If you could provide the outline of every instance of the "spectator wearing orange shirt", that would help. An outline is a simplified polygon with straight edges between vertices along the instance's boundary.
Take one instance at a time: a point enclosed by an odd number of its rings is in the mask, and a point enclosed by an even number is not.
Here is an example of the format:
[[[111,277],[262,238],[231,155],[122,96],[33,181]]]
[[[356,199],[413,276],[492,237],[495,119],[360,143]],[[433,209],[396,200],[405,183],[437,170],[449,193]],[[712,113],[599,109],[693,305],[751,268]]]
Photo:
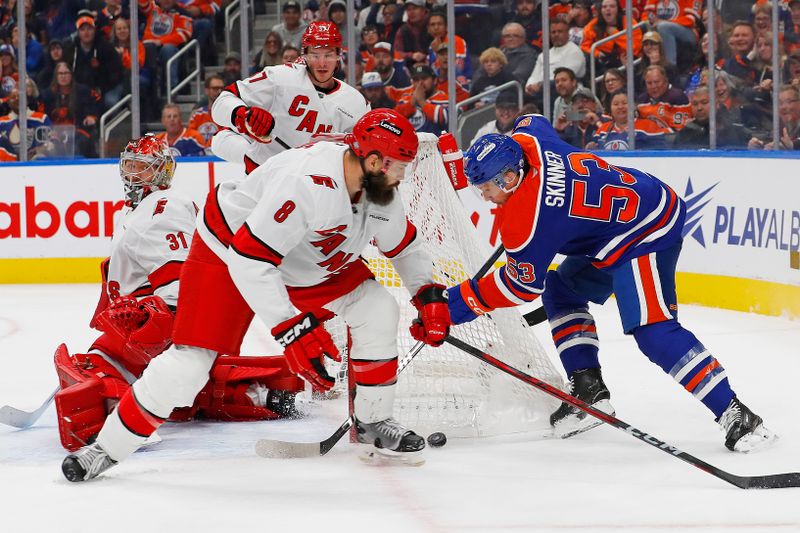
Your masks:
[[[678,64],[678,48],[688,51],[690,58],[697,47],[699,33],[697,29],[700,25],[701,13],[703,6],[703,0],[648,0],[644,7],[646,16],[650,24],[661,35],[666,56],[668,61],[673,64]]]
[[[592,19],[584,28],[581,48],[585,53],[590,54],[592,45],[596,42],[626,29],[624,12],[620,8],[619,0],[602,0],[598,16]],[[594,53],[599,66],[598,73],[604,72],[608,68],[621,66],[626,60],[627,49],[625,32],[615,39],[598,46]],[[641,54],[642,40],[642,34],[641,29],[633,30],[633,57],[637,57]]]
[[[436,77],[431,67],[426,64],[420,64],[412,67],[412,86],[402,91],[395,109],[408,118],[416,131],[438,134],[448,126],[448,98],[446,94],[436,88]]]
[[[180,13],[177,9],[176,0],[138,0],[139,9],[146,18],[145,29],[142,40],[144,43],[148,53],[158,58],[158,69],[156,78],[159,79],[169,59],[179,52],[179,47],[188,42],[192,34],[193,23],[191,18]],[[172,87],[176,86],[178,82],[178,65],[176,61],[172,66],[169,74]]]
[[[212,137],[219,130],[219,126],[213,121],[210,112],[211,107],[216,99],[218,98],[225,86],[222,78],[218,73],[207,77],[205,81],[204,91],[207,98],[205,103],[197,106],[191,113],[188,125],[188,130],[195,130],[199,132],[205,140],[206,146],[210,146]]]

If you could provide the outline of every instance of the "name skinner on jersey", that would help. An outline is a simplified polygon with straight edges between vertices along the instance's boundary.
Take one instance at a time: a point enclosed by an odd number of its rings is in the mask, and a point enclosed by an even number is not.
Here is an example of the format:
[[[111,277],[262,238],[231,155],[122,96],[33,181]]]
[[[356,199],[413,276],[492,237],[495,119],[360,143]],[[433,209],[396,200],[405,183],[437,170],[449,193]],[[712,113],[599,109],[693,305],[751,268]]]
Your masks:
[[[550,151],[545,151],[544,156],[548,163],[547,168],[545,186],[546,184],[545,205],[552,207],[562,207],[565,203],[566,186],[565,183],[565,167],[561,155]]]

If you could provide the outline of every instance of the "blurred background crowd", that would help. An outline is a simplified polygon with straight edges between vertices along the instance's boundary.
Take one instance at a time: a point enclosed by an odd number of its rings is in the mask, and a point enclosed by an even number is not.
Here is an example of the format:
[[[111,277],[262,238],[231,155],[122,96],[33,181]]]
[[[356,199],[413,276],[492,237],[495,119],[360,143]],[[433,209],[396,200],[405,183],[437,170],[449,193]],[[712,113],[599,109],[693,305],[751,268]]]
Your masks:
[[[545,14],[539,0],[453,0],[455,38],[449,43],[446,2],[439,0],[356,0],[349,16],[344,0],[250,0],[246,14],[238,10],[238,0],[0,0],[0,161],[19,160],[19,70],[27,71],[27,159],[47,157],[69,158],[114,155],[131,133],[131,105],[140,109],[141,132],[161,132],[178,156],[206,155],[216,128],[208,109],[226,85],[269,66],[296,61],[301,56],[300,39],[309,20],[331,20],[345,36],[353,30],[358,48],[351,60],[356,72],[347,73],[348,49],[338,77],[353,80],[373,107],[392,107],[409,117],[418,130],[439,134],[450,127],[450,93],[454,90],[461,148],[485,132],[507,133],[519,113],[546,112],[563,139],[579,148],[626,151],[633,137],[637,149],[709,149],[713,135],[717,150],[800,150],[800,0],[779,0],[776,25],[770,0],[552,0]],[[130,103],[132,54],[131,33],[138,35],[139,101]],[[626,2],[632,3],[632,39],[626,39]],[[543,24],[549,29],[549,67],[545,73]],[[20,36],[17,1],[24,2],[25,36]],[[243,55],[236,45],[243,29],[251,44]],[[448,85],[449,57],[454,57],[455,85]],[[138,27],[132,29],[130,9],[137,9]],[[25,65],[17,59],[24,44]],[[634,87],[627,88],[631,69]],[[627,64],[629,46],[634,63]]]

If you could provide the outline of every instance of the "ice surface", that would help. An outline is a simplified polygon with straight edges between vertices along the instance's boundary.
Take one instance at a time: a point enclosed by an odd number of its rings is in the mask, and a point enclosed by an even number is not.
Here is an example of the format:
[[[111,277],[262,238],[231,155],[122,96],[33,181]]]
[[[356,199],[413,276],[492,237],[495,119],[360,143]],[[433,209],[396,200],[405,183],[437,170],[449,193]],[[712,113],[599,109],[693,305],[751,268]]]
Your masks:
[[[0,532],[136,532],[311,531],[442,532],[510,530],[515,531],[800,531],[800,489],[742,491],[613,429],[603,426],[570,440],[544,439],[525,434],[477,440],[450,439],[444,448],[427,450],[427,464],[418,468],[381,468],[360,464],[355,446],[344,441],[325,457],[293,460],[263,459],[254,455],[254,441],[264,437],[309,441],[326,437],[344,420],[346,408],[343,400],[314,405],[310,417],[302,421],[167,424],[159,432],[164,441],[137,453],[93,483],[69,484],[59,473],[64,452],[58,440],[52,407],[33,428],[22,431],[0,425]],[[782,437],[772,449],[752,455],[735,455],[723,448],[723,436],[708,411],[639,353],[632,339],[622,335],[614,302],[594,310],[602,345],[601,360],[617,413],[623,420],[732,473],[751,475],[800,470],[800,428],[796,385],[800,370],[800,322],[687,306],[681,308],[681,319],[721,361],[741,399]],[[96,301],[96,285],[0,286],[0,403],[32,411],[57,385],[51,358],[57,344],[65,341],[72,351],[84,351],[95,337],[87,323]],[[263,326],[248,337],[245,353],[258,354],[269,338]],[[538,326],[544,344],[550,351],[546,327]]]

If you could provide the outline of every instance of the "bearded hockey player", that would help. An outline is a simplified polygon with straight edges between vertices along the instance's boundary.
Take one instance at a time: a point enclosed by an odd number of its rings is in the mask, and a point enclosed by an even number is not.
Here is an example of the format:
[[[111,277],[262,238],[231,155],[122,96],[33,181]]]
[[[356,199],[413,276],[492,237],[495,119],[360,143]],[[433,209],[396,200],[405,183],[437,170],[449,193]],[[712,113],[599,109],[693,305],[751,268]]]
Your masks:
[[[212,105],[212,116],[215,122],[224,128],[212,138],[212,153],[232,162],[243,163],[248,173],[272,156],[290,148],[306,144],[314,134],[351,131],[357,120],[369,110],[369,104],[356,89],[333,77],[341,59],[342,37],[335,25],[330,22],[316,21],[310,23],[302,38],[302,62],[267,67],[249,78],[234,83],[227,87]]]
[[[470,321],[497,308],[515,306],[542,296],[553,338],[570,382],[570,394],[603,411],[613,413],[609,392],[602,379],[598,355],[599,343],[594,319],[589,311],[589,302],[601,304],[615,294],[625,333],[633,336],[642,352],[712,412],[725,433],[725,446],[732,451],[746,452],[770,444],[776,437],[734,394],[723,366],[701,342],[678,322],[675,270],[682,243],[681,231],[686,213],[685,203],[665,183],[638,169],[614,166],[594,154],[581,151],[561,141],[549,122],[539,114],[518,117],[511,136],[492,134],[481,137],[465,155],[465,169],[469,182],[478,188],[485,199],[501,206],[498,214],[501,239],[508,255],[507,265],[476,281],[469,280],[448,290],[450,312],[454,325]],[[550,418],[556,435],[567,438],[601,423],[565,402]],[[547,271],[556,254],[566,255],[556,271]]]
[[[65,458],[61,469],[70,481],[90,480],[128,456],[152,434],[176,406],[188,405],[203,385],[218,353],[237,354],[244,334],[255,313],[272,330],[294,372],[325,391],[335,383],[323,366],[323,356],[339,359],[338,351],[322,323],[336,313],[349,325],[352,343],[351,358],[356,386],[354,409],[358,441],[374,446],[372,452],[403,462],[420,463],[425,440],[392,418],[398,362],[396,337],[400,310],[393,296],[379,284],[359,255],[371,240],[393,264],[412,294],[420,316],[411,327],[412,336],[431,345],[441,345],[450,328],[443,286],[432,283],[432,263],[416,237],[416,229],[407,219],[396,188],[417,151],[418,141],[411,123],[395,111],[380,109],[365,114],[341,143],[320,142],[276,155],[242,181],[222,183],[209,195],[182,274],[179,307],[173,333],[174,346],[152,362],[109,417],[94,443]]]
[[[126,206],[114,230],[111,255],[103,264],[103,291],[90,326],[104,331],[87,352],[70,355],[64,343],[56,350],[55,363],[61,389],[55,396],[60,439],[66,449],[74,451],[95,438],[112,408],[124,395],[144,370],[171,342],[173,315],[178,304],[179,274],[189,251],[189,245],[196,226],[197,209],[193,202],[170,188],[176,164],[165,141],[150,134],[128,143],[120,158],[120,171],[126,195]],[[220,357],[211,372],[211,378],[196,398],[192,398],[185,404],[192,407],[170,413],[172,420],[200,417],[227,420],[268,419],[294,414],[294,394],[303,389],[303,383],[290,372],[284,357]]]

